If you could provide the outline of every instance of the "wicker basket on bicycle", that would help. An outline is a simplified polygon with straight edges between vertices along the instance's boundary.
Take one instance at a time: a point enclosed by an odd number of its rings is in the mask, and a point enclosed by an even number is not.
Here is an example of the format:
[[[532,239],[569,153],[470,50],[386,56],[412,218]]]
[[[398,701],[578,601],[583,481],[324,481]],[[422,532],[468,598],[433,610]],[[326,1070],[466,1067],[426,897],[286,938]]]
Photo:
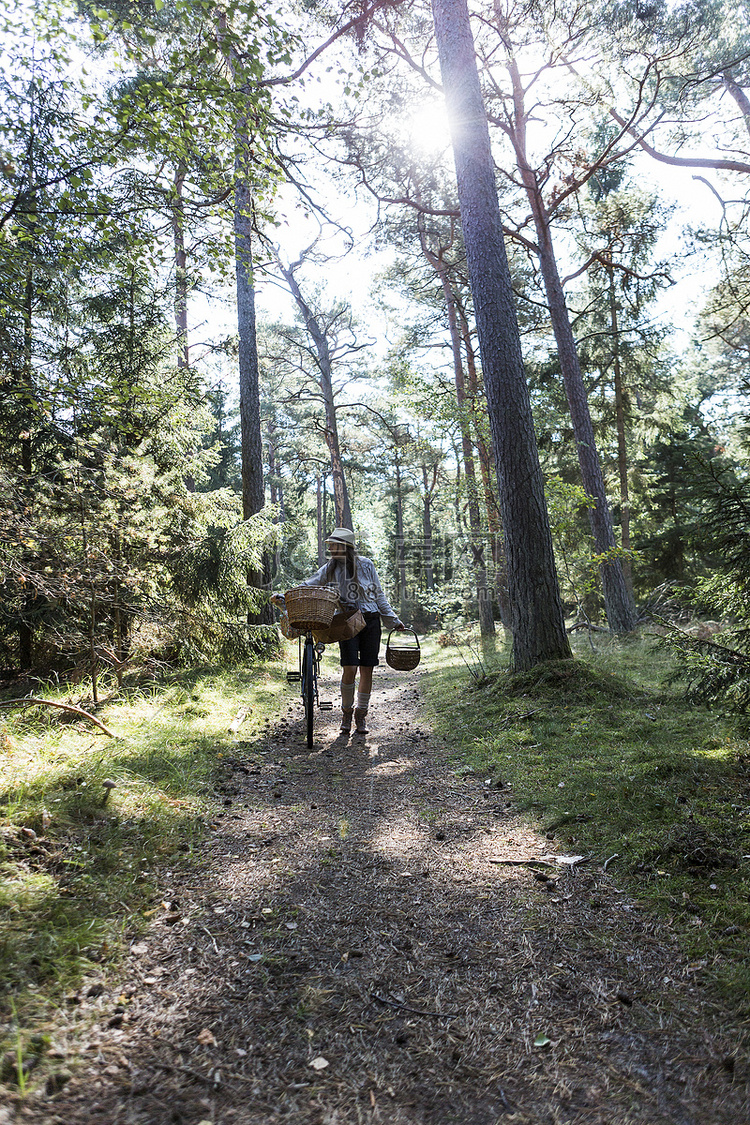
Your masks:
[[[285,603],[290,625],[300,630],[327,628],[331,623],[339,603],[338,592],[332,588],[307,586],[303,585],[286,591],[285,596]]]
[[[421,656],[421,650],[416,633],[411,629],[412,637],[405,638],[403,633],[399,633],[399,641],[394,644],[391,639],[393,635],[393,630],[389,634],[386,647],[386,663],[395,670],[404,671],[414,670],[419,664]]]

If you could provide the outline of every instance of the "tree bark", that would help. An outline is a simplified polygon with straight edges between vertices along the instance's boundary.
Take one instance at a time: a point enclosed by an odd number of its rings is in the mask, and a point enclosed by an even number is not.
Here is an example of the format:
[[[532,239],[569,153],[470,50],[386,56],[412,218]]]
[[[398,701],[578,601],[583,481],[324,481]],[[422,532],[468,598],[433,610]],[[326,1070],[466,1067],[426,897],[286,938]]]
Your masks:
[[[733,98],[743,114],[744,122],[747,131],[750,133],[750,102],[745,92],[737,83],[734,79],[730,71],[727,70],[723,72],[722,78],[723,84]]]
[[[34,500],[32,477],[33,465],[32,442],[34,402],[33,379],[33,334],[34,282],[33,263],[35,251],[32,237],[28,250],[23,301],[23,318],[22,399],[26,407],[20,438],[21,448],[21,468],[24,479],[22,493],[26,517],[30,516]],[[21,670],[31,669],[33,658],[33,628],[31,621],[33,606],[33,591],[29,591],[21,598],[21,609],[18,628],[19,650],[19,663]],[[35,93],[32,88],[31,99],[31,125],[29,142],[27,175],[29,187],[33,185],[35,177],[36,138],[34,130],[36,105]],[[29,226],[33,236],[36,228],[35,204],[37,198],[32,194],[30,200]]]
[[[583,485],[596,504],[588,512],[596,552],[601,556],[610,555],[599,567],[607,620],[611,630],[620,633],[633,631],[637,620],[633,599],[626,582],[621,560],[611,556],[616,549],[616,541],[579,358],[557,265],[551,233],[551,225],[537,178],[527,159],[526,146],[526,113],[521,79],[515,59],[511,55],[508,64],[514,92],[514,121],[510,133],[521,178],[528,197],[537,235],[539,260],[570,413]]]
[[[440,256],[428,248],[424,232],[420,229],[420,240],[424,256],[437,275],[440,281],[446,307],[452,351],[455,384],[464,468],[467,486],[467,495],[472,553],[471,565],[474,573],[481,636],[494,635],[495,629],[492,607],[492,592],[488,585],[479,506],[473,443],[472,443],[461,347],[461,339],[455,299],[445,263]]]
[[[624,551],[631,551],[630,528],[630,508],[625,409],[625,394],[619,345],[619,327],[613,268],[608,269],[609,281],[609,296],[610,328],[612,336],[612,348],[618,456],[618,468],[620,487],[620,511],[621,545]],[[623,569],[627,585],[632,597],[632,571],[630,558],[626,557],[623,561]]]
[[[545,660],[571,657],[554,563],[554,555],[513,298],[510,273],[503,238],[486,114],[482,98],[466,0],[431,0],[446,101],[450,117],[460,210],[497,466],[500,504],[506,541],[509,595],[512,613],[513,665],[519,672]]]
[[[474,433],[474,442],[477,450],[484,495],[487,520],[490,536],[490,547],[493,569],[490,585],[494,588],[502,624],[506,628],[510,628],[511,616],[507,590],[507,573],[501,519],[496,489],[493,485],[493,466],[489,448],[485,439],[480,422],[478,406],[479,398],[479,383],[475,353],[465,309],[457,296],[456,304],[467,367],[467,399],[470,406]]]
[[[407,591],[406,546],[405,540],[403,510],[403,494],[400,457],[398,443],[395,445],[395,479],[396,501],[396,557],[399,586],[398,593],[399,615],[403,619],[406,613]]]
[[[248,519],[263,509],[265,502],[263,471],[256,322],[252,259],[252,199],[246,183],[240,178],[235,187],[235,225],[236,281],[239,343],[239,371],[243,518]]]
[[[8,699],[0,701],[0,707],[17,705],[18,706],[33,706],[37,705],[53,707],[79,716],[89,720],[102,730],[106,734],[110,737],[116,737],[102,722],[88,712],[82,709],[69,704],[65,704],[55,701],[38,698],[23,697],[16,699]]]
[[[325,561],[325,538],[323,498],[321,477],[319,473],[316,478],[317,510],[317,555],[319,567],[323,565]]]
[[[285,522],[284,499],[283,486],[280,473],[280,467],[277,460],[276,431],[276,419],[273,411],[267,421],[268,472],[270,497],[271,503],[277,510],[274,516],[274,523],[280,526]],[[276,535],[271,572],[271,583],[280,570],[281,564],[281,545],[280,536]]]
[[[187,304],[188,299],[187,258],[185,244],[183,188],[187,168],[182,163],[176,168],[171,210],[171,216],[175,261],[175,284],[174,307],[178,368],[185,368],[189,367]]]
[[[189,367],[188,319],[188,291],[187,258],[185,243],[183,187],[186,173],[186,166],[181,162],[176,169],[171,204],[171,220],[175,260],[175,281],[174,306],[177,358],[178,369],[185,370]],[[185,473],[184,480],[188,492],[195,492],[196,482],[192,473]]]
[[[325,425],[324,436],[330,457],[337,526],[353,529],[353,522],[338,433],[333,385],[333,365],[327,337],[317,318],[305,300],[294,275],[293,268],[285,268],[277,256],[279,268],[299,309],[315,348],[319,377],[318,381],[323,399],[325,414]]]
[[[246,122],[239,121],[236,131],[236,154],[234,204],[235,263],[239,344],[239,372],[243,519],[247,520],[265,508],[265,495],[260,409],[259,376],[253,272],[252,241],[253,204],[249,184],[249,143]],[[273,618],[270,602],[266,600],[258,613],[248,613],[248,624],[270,624]],[[265,566],[248,571],[248,585],[259,591],[265,586]]]
[[[438,479],[438,463],[431,465],[432,473],[424,456],[421,465],[423,489],[423,515],[422,519],[423,531],[423,568],[424,586],[429,595],[433,595],[435,590],[435,543],[432,510]],[[437,624],[438,619],[434,611],[430,610],[427,616],[427,621],[430,626]],[[480,616],[480,632],[485,635],[485,631],[481,626]],[[491,601],[490,603],[490,618],[491,616]]]
[[[27,267],[23,306],[23,383],[22,400],[26,405],[27,420],[20,439],[21,449],[21,468],[23,476],[22,503],[25,509],[24,516],[30,516],[33,503],[32,414],[33,392],[32,366],[33,344],[33,310],[34,290],[32,266]],[[33,627],[31,623],[31,616],[33,608],[33,593],[29,592],[21,597],[21,609],[18,627],[19,655],[19,666],[22,671],[31,669],[33,660]]]
[[[432,593],[434,589],[434,575],[432,507],[435,484],[434,474],[431,486],[429,479],[429,468],[424,460],[421,465],[423,482],[423,551],[425,588]]]

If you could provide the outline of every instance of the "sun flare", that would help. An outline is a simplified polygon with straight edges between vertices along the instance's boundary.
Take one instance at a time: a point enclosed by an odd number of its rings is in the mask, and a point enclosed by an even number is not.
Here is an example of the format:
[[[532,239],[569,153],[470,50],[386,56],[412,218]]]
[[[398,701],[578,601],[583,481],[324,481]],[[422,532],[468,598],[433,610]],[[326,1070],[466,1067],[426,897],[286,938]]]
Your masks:
[[[446,107],[443,98],[436,98],[435,100],[421,104],[410,113],[407,120],[407,128],[411,144],[415,149],[424,153],[432,153],[440,151],[450,145],[450,134]]]

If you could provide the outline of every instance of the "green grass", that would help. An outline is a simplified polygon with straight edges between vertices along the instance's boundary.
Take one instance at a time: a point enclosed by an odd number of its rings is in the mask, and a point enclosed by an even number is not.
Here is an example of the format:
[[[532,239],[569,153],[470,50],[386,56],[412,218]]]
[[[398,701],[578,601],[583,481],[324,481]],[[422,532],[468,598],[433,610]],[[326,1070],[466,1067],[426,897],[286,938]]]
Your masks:
[[[281,663],[241,671],[195,671],[144,690],[134,690],[102,707],[99,716],[118,737],[112,739],[81,721],[70,722],[62,712],[43,707],[1,712],[0,737],[3,765],[0,787],[0,1021],[6,1020],[6,1033],[0,1032],[0,1057],[7,1059],[34,1048],[33,1032],[23,1029],[36,1026],[94,970],[105,972],[117,964],[125,939],[147,924],[156,898],[157,873],[167,865],[192,861],[194,849],[222,804],[214,789],[221,776],[225,757],[237,752],[228,726],[240,708],[252,708],[238,735],[246,747],[288,696]],[[25,1071],[17,1065],[1,1077],[23,1087]],[[105,778],[117,783],[106,798]],[[50,690],[48,697],[63,700],[61,693]]]
[[[529,673],[514,675],[502,670],[502,655],[483,662],[485,675],[477,679],[451,649],[435,651],[427,684],[429,705],[439,729],[459,745],[456,769],[469,768],[512,789],[514,800],[563,851],[590,855],[599,862],[612,858],[608,869],[644,905],[678,933],[689,957],[700,962],[732,1002],[750,1011],[747,999],[750,976],[750,844],[750,746],[742,722],[685,703],[677,690],[664,687],[671,658],[645,639],[598,642],[599,652],[581,647],[575,660],[542,665]]]
[[[553,846],[604,860],[617,853],[608,872],[680,934],[690,958],[703,962],[731,1000],[745,1005],[750,983],[750,792],[750,745],[737,725],[713,713],[689,707],[662,684],[670,659],[644,642],[600,642],[597,654],[583,648],[577,661],[543,666],[521,677],[506,674],[503,646],[427,647],[425,684],[436,724],[456,748],[456,767],[511,786],[515,802],[555,838]],[[126,695],[103,706],[99,716],[120,737],[113,739],[52,709],[32,708],[0,714],[0,1025],[1,1081],[12,1082],[20,1092],[35,1079],[34,1063],[45,1054],[55,1010],[91,974],[115,971],[125,941],[148,923],[159,903],[159,872],[194,859],[194,849],[221,806],[220,782],[225,758],[237,752],[227,727],[240,707],[253,707],[239,734],[244,755],[261,739],[266,721],[290,698],[283,672],[295,659],[291,648],[286,662],[240,672],[201,670]],[[323,697],[335,699],[339,676],[334,654],[326,653]],[[117,782],[105,804],[104,779]]]

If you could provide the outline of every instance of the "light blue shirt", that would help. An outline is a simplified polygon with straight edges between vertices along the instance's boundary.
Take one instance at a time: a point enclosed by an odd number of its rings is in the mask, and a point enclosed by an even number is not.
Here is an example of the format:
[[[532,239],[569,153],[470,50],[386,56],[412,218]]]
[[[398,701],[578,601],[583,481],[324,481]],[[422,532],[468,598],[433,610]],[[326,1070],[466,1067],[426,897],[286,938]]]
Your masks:
[[[378,613],[387,624],[394,628],[402,624],[383,592],[376,569],[371,560],[357,556],[357,582],[345,578],[344,566],[343,562],[337,565],[334,575],[334,582],[338,587],[342,603],[353,608],[355,604],[363,613]],[[313,576],[304,580],[303,585],[316,586],[324,586],[329,584],[326,574],[328,564],[324,564]]]

